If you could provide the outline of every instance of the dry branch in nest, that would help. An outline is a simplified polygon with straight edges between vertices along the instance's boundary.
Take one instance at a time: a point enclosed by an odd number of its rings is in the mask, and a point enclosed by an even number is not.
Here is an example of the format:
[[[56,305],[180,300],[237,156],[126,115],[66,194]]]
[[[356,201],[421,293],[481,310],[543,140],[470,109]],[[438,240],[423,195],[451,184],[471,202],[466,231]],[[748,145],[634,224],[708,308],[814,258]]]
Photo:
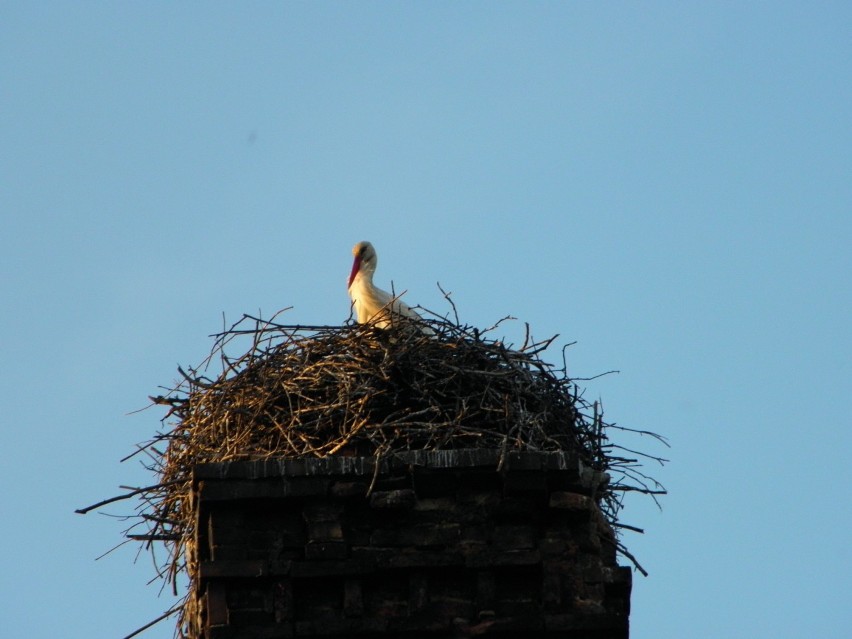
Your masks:
[[[181,372],[182,380],[165,395],[150,398],[155,404],[169,407],[163,422],[169,427],[135,452],[148,455],[150,469],[158,474],[159,483],[97,504],[84,511],[130,496],[140,497],[139,518],[126,534],[152,548],[157,541],[165,544],[168,556],[156,561],[158,576],[171,583],[176,594],[180,574],[192,576],[194,520],[190,498],[192,468],[198,463],[290,457],[343,455],[384,457],[400,451],[476,448],[573,452],[594,470],[610,473],[612,480],[600,498],[603,511],[616,528],[622,495],[629,490],[661,495],[663,488],[638,470],[637,458],[616,455],[598,404],[588,404],[564,367],[558,370],[539,357],[554,339],[538,342],[529,339],[517,350],[488,337],[489,332],[443,319],[427,321],[435,335],[426,335],[408,322],[382,330],[366,325],[299,327],[246,316],[217,336],[212,352],[200,367]],[[217,364],[220,372],[211,376],[209,370]],[[620,550],[641,569],[624,547]],[[233,357],[227,352],[235,350],[243,354]]]

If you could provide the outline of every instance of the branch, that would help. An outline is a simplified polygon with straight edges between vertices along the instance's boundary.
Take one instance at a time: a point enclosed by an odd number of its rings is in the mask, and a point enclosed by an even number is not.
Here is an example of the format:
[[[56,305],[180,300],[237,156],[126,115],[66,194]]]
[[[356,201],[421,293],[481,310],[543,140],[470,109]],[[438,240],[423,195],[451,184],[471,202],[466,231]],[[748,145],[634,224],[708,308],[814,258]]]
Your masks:
[[[130,639],[138,635],[149,628],[172,615],[179,611],[183,605],[183,601],[167,611],[157,618],[139,628],[123,638],[124,639]]]
[[[182,482],[182,480],[174,480],[172,481],[163,483],[142,488],[136,489],[128,493],[107,499],[87,507],[75,510],[76,513],[81,514],[85,514],[92,510],[96,509],[107,504],[122,500],[127,499],[141,493],[143,493],[177,484]]]

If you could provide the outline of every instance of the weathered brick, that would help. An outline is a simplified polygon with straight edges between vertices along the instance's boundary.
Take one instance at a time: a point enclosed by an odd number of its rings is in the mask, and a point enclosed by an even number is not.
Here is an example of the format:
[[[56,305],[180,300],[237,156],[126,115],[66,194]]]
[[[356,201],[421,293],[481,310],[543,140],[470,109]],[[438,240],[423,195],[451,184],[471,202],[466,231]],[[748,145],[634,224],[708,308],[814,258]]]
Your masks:
[[[206,589],[206,599],[208,615],[207,623],[211,626],[224,625],[228,624],[227,587],[225,583],[213,581],[207,584]]]
[[[538,471],[542,469],[544,462],[541,454],[533,451],[511,451],[506,454],[503,466],[503,470],[507,472],[520,471]]]
[[[226,481],[200,481],[199,496],[201,502],[281,499],[285,498],[318,496],[327,494],[331,483],[329,479],[316,477],[301,477],[290,480],[267,481],[238,480]]]
[[[504,494],[508,496],[515,496],[520,495],[528,497],[531,496],[539,497],[545,494],[547,490],[547,483],[545,475],[541,472],[527,471],[519,471],[507,472],[504,477]]]
[[[229,609],[233,611],[238,609],[247,610],[263,610],[271,612],[272,608],[271,591],[268,585],[265,581],[250,579],[243,579],[238,582],[233,582],[228,592],[227,600]]]
[[[622,615],[610,613],[597,614],[570,613],[566,614],[545,615],[543,618],[545,629],[549,632],[605,631],[607,639],[628,639],[628,620],[626,615]]]
[[[369,486],[368,482],[358,481],[335,481],[331,484],[329,493],[331,497],[343,499],[350,498],[362,498],[367,495]]]
[[[441,497],[427,497],[417,499],[414,505],[414,510],[420,512],[438,512],[447,514],[451,513],[455,514],[460,508],[458,500],[451,497],[443,496]]]
[[[306,503],[302,510],[303,518],[307,521],[337,521],[345,508],[343,504],[324,499]]]
[[[344,583],[343,604],[343,611],[345,616],[350,617],[361,617],[364,613],[364,609],[362,583],[360,579],[346,579]]]
[[[274,583],[272,591],[273,595],[273,615],[276,623],[292,620],[294,614],[293,591],[293,584],[291,579],[283,579]]]
[[[311,542],[334,541],[339,541],[343,539],[343,533],[341,525],[339,521],[316,521],[307,523],[307,535]]]
[[[493,543],[496,547],[501,549],[524,550],[535,548],[537,544],[538,534],[537,529],[532,526],[526,525],[498,525],[493,528]]]
[[[487,543],[491,541],[494,529],[493,525],[482,523],[478,524],[462,525],[461,530],[460,539],[461,543]]]
[[[438,552],[418,551],[408,551],[404,552],[393,552],[389,554],[385,563],[380,565],[385,565],[390,568],[434,568],[458,565],[464,565],[464,558],[462,554],[453,552],[442,551]]]
[[[246,547],[238,544],[233,545],[216,545],[212,547],[210,556],[213,561],[244,560],[248,559],[248,551]]]
[[[562,576],[559,571],[552,568],[545,564],[542,576],[542,602],[546,610],[554,611],[557,610],[562,602]]]
[[[527,523],[537,517],[540,512],[540,504],[536,501],[515,497],[502,499],[493,509],[493,516],[496,521],[503,522],[512,522]]]
[[[429,599],[428,592],[428,579],[424,573],[420,571],[415,571],[409,574],[409,610],[412,612],[418,612],[424,609],[428,603]]]
[[[511,617],[533,618],[538,617],[541,613],[542,605],[537,597],[531,598],[509,599],[498,599],[495,606],[497,616],[513,618]]]
[[[421,525],[405,528],[385,528],[374,531],[371,537],[371,543],[376,546],[410,546],[419,547],[444,546],[452,544],[460,538],[461,528],[459,524],[450,523],[437,525]]]
[[[335,637],[348,637],[360,635],[373,635],[388,632],[388,621],[381,618],[340,618],[330,613],[325,615],[320,615],[309,621],[300,621],[295,624],[295,637],[312,637],[316,636]]]
[[[398,490],[375,492],[370,495],[369,503],[371,508],[377,509],[394,510],[410,510],[415,506],[417,499],[414,490],[410,489],[400,489]]]
[[[319,542],[310,541],[305,546],[305,558],[310,560],[313,559],[343,559],[347,557],[349,552],[348,543],[335,541]]]
[[[491,609],[494,607],[496,594],[496,584],[494,570],[479,570],[476,576],[476,605],[480,610]]]
[[[234,560],[227,561],[223,560],[221,561],[205,561],[200,563],[199,570],[199,575],[201,579],[230,578],[234,577],[243,578],[251,578],[264,576],[268,574],[268,569],[266,561],[254,560],[248,560],[244,561]]]
[[[524,566],[537,565],[541,563],[541,555],[537,550],[505,551],[496,550],[491,547],[485,547],[474,549],[471,546],[472,550],[465,558],[465,565],[472,568],[504,567],[509,566]]]
[[[374,571],[374,567],[367,561],[351,559],[338,560],[318,559],[293,562],[290,575],[293,579],[302,578],[316,578],[367,575]]]
[[[459,488],[460,482],[460,476],[456,473],[416,467],[413,472],[413,485],[419,497],[439,497],[453,494]]]
[[[236,627],[257,626],[264,626],[274,622],[271,613],[261,610],[231,610],[229,616],[229,624]]]
[[[563,539],[544,538],[538,540],[538,547],[543,556],[561,556],[567,554],[569,551],[568,543]]]
[[[588,511],[594,506],[594,502],[588,497],[581,494],[564,491],[555,491],[550,494],[549,503],[550,508],[574,511]]]

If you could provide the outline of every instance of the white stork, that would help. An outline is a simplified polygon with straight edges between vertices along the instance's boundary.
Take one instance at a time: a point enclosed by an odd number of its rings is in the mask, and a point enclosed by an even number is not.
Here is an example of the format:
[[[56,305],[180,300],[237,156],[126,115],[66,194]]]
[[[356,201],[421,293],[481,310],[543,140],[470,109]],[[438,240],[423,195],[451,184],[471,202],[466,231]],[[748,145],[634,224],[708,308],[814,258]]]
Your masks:
[[[387,328],[395,318],[401,317],[421,321],[421,317],[405,303],[373,284],[373,276],[377,266],[377,254],[372,244],[366,240],[356,244],[353,249],[354,260],[348,283],[348,289],[358,323],[371,323],[380,328]],[[434,333],[427,325],[420,325],[421,330],[428,335]]]

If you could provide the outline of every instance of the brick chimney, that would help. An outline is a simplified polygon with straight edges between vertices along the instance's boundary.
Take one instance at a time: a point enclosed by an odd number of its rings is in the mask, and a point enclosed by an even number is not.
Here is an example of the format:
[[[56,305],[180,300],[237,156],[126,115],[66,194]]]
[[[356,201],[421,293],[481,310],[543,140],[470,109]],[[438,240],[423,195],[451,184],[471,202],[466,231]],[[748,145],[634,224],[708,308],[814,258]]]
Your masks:
[[[599,507],[599,495],[609,477],[585,466],[574,453],[463,449],[446,451],[405,451],[385,457],[334,457],[212,463],[195,466],[192,487],[197,541],[189,566],[193,584],[187,621],[192,639],[384,638],[498,637],[502,639],[571,638],[627,639],[632,570],[617,565],[614,533]]]

